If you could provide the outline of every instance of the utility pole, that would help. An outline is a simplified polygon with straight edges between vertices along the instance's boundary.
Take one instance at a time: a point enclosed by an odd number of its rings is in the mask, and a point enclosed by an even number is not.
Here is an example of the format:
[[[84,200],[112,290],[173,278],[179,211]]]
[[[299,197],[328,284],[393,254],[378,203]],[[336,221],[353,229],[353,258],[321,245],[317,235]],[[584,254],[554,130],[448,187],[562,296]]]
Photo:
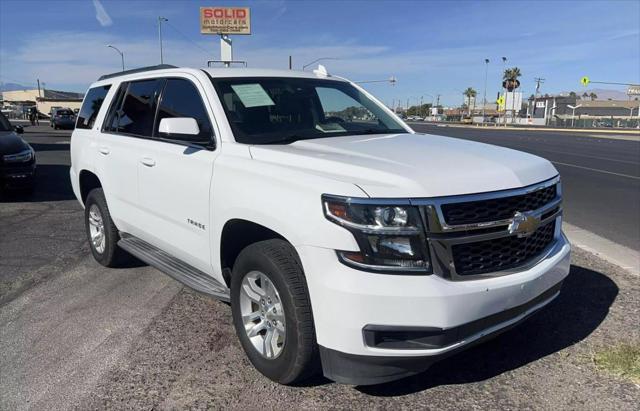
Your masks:
[[[483,107],[482,111],[483,123],[484,125],[485,120],[485,116],[486,96],[487,89],[488,69],[488,65],[490,61],[487,57],[485,60],[485,80],[484,84],[483,103]]]
[[[38,96],[41,97],[42,97],[41,94],[40,84],[40,80],[38,79],[37,78],[38,92]]]
[[[439,107],[439,100],[441,95],[439,94],[437,94],[436,105],[436,107]]]
[[[506,106],[507,90],[505,86],[504,88],[503,86],[505,100],[504,105],[504,111],[503,115],[504,119],[504,125],[506,128],[507,123],[506,112]],[[507,59],[506,57],[502,57],[503,65],[503,78],[504,76],[504,71],[506,71],[506,65]],[[503,80],[504,82],[504,77]],[[505,85],[506,86],[506,82]]]
[[[290,54],[289,59],[289,70],[292,70],[292,57]]]
[[[162,33],[162,22],[168,22],[168,19],[160,16],[158,18],[158,31],[159,35],[160,55],[160,64],[163,64],[163,52]]]
[[[537,94],[538,94],[540,87],[541,84],[544,83],[545,79],[543,78],[534,78],[534,80],[536,83],[536,88],[534,94],[534,98],[532,112],[532,118],[533,118],[535,113],[536,107]]]

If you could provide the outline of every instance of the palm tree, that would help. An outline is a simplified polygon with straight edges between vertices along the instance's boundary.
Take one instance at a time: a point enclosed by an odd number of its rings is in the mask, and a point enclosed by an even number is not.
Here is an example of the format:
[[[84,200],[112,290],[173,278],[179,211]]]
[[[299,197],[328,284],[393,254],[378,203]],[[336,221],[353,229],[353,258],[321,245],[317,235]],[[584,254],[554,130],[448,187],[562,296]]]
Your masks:
[[[514,67],[505,70],[503,76],[503,87],[507,88],[508,91],[512,91],[520,86],[520,83],[518,79],[521,75],[521,71],[518,67]]]
[[[597,94],[596,94],[593,92],[592,91],[589,95],[589,96],[593,102],[598,97]]]
[[[588,97],[589,99],[589,94],[586,92],[584,92],[582,96],[582,98],[586,100]]]
[[[467,105],[469,108],[469,114],[471,117],[471,98],[474,98],[474,109],[475,107],[475,98],[477,94],[476,89],[475,91],[472,87],[468,87],[463,93],[463,94],[467,99],[468,103]]]

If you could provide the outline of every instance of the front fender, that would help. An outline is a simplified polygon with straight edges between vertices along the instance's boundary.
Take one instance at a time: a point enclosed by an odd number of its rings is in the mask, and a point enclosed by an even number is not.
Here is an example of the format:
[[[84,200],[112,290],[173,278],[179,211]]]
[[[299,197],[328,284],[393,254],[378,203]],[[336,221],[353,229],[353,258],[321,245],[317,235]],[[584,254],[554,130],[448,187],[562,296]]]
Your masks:
[[[352,234],[345,229],[327,220],[324,216],[321,199],[322,193],[362,197],[367,195],[355,185],[305,173],[299,170],[293,170],[285,166],[260,162],[244,156],[221,155],[216,162],[212,188],[212,220],[214,229],[212,233],[212,259],[215,271],[220,271],[219,262],[220,242],[223,228],[227,222],[233,219],[241,219],[257,223],[281,235],[296,247],[305,245],[325,248],[355,251],[359,248]]]

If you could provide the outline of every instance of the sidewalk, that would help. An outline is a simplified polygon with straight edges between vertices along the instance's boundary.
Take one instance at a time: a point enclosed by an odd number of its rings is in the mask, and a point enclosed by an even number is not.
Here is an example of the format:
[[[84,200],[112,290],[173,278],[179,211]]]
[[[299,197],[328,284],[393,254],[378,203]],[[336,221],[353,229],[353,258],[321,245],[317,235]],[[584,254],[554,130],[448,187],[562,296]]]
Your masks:
[[[618,135],[619,139],[635,141],[640,141],[640,130],[636,129],[609,129],[593,128],[589,129],[581,128],[557,128],[538,126],[506,126],[469,124],[447,123],[421,122],[409,122],[409,124],[419,124],[436,126],[441,127],[478,129],[487,129],[501,131],[511,131],[515,130],[520,131],[558,132],[573,133],[583,133],[587,136],[607,137],[602,134]]]

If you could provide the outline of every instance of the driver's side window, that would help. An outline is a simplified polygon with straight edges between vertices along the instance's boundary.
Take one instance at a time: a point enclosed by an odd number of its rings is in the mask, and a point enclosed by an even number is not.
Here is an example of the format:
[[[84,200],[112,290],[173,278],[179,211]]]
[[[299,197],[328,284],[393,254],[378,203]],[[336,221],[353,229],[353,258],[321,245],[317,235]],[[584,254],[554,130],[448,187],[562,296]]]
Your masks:
[[[369,122],[376,123],[377,119],[375,115],[353,98],[341,91],[335,88],[316,87],[316,91],[324,112],[324,116],[327,121],[340,122]]]

